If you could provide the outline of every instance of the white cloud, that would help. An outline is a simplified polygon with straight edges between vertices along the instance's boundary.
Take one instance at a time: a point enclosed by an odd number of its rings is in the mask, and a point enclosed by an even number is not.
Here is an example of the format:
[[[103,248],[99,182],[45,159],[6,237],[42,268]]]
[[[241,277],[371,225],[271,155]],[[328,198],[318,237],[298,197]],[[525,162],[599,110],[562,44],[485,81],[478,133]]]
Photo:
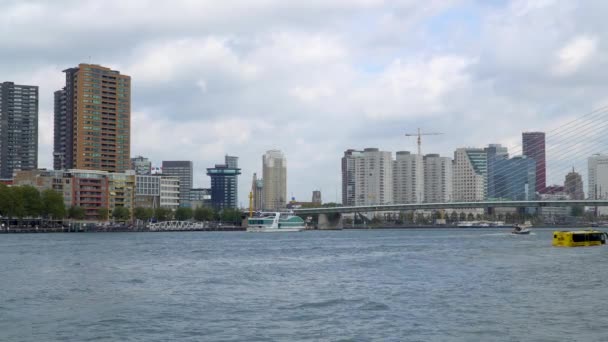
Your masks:
[[[585,36],[579,36],[570,41],[557,52],[557,63],[554,68],[554,72],[559,75],[568,75],[574,73],[582,66],[592,58],[597,48],[597,40],[595,37]]]

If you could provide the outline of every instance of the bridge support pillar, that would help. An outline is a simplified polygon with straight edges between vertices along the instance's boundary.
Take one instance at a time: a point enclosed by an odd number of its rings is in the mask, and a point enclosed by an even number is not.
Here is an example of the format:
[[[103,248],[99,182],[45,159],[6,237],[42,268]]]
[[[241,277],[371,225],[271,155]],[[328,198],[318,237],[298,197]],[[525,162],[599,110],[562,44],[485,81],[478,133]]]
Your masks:
[[[317,225],[318,229],[329,229],[330,227],[329,221],[327,215],[325,214],[319,214],[318,217],[318,221]]]

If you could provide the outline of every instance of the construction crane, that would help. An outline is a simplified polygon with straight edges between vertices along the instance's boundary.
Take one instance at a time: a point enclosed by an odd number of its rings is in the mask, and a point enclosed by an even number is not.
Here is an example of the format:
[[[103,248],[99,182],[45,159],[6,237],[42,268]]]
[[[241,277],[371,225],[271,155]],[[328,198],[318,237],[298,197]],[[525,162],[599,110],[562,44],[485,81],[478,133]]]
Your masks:
[[[440,135],[444,134],[442,133],[433,132],[431,133],[421,133],[421,131],[419,127],[417,133],[406,133],[405,136],[410,137],[417,137],[417,141],[418,155],[421,155],[421,136]]]

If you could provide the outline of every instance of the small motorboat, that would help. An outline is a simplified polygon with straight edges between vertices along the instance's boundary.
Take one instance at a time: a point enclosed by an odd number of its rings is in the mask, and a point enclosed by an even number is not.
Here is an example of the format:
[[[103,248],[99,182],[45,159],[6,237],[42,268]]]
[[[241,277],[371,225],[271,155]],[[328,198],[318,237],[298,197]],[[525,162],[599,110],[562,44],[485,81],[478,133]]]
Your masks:
[[[528,222],[523,223],[525,224],[515,224],[512,231],[511,232],[512,234],[521,235],[525,235],[530,234],[530,230],[531,224]]]

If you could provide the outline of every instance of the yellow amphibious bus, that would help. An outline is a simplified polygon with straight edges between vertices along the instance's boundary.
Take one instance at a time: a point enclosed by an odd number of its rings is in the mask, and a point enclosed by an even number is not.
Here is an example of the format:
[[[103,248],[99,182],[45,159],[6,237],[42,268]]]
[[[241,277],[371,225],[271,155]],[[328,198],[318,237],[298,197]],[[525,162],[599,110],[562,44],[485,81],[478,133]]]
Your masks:
[[[583,231],[553,231],[553,239],[552,246],[570,247],[591,246],[605,245],[606,241],[606,233],[601,231],[593,230],[587,230]]]

